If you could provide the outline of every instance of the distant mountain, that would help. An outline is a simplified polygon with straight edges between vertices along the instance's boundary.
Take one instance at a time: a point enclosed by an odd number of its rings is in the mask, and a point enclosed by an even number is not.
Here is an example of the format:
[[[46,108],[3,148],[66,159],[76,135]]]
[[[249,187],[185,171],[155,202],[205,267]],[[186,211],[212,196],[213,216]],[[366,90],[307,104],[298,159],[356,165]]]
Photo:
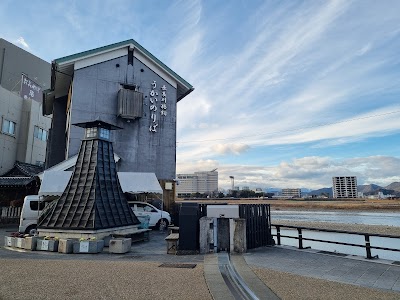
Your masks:
[[[394,182],[385,187],[385,189],[389,190],[393,190],[397,192],[400,192],[400,182]]]
[[[374,184],[371,184],[367,185],[358,185],[357,189],[359,193],[360,192],[361,192],[365,194],[377,192],[381,189],[382,189],[382,187]]]
[[[308,194],[310,195],[321,196],[322,194],[327,195],[329,196],[327,197],[333,197],[332,192],[332,188],[328,187],[330,188],[323,188],[315,190],[310,191]]]

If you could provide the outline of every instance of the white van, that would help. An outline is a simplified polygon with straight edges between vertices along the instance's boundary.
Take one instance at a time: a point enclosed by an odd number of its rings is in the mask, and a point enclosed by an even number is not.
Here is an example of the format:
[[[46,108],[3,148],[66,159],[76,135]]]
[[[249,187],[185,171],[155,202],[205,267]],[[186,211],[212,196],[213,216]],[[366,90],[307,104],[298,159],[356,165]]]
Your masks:
[[[24,198],[24,202],[22,208],[20,219],[19,230],[20,233],[26,233],[33,234],[36,230],[38,217],[41,213],[45,207],[46,203],[43,201],[39,201],[39,195],[29,195]]]
[[[138,218],[139,219],[144,216],[149,216],[149,227],[160,227],[161,224],[165,229],[171,222],[171,218],[169,213],[158,209],[154,206],[150,204],[145,202],[135,201],[128,201],[128,203],[134,213]]]

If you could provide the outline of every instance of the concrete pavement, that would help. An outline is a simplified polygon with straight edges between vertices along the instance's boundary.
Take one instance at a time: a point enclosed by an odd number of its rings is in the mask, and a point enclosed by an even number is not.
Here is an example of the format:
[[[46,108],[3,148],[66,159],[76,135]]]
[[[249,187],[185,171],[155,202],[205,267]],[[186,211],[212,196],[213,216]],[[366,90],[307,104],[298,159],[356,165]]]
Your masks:
[[[367,287],[400,292],[400,266],[392,262],[378,259],[368,260],[360,257],[348,256],[342,256],[334,253],[330,254],[322,253],[320,251],[308,249],[299,250],[295,248],[282,246],[277,246],[273,247],[265,247],[251,250],[243,256],[249,265],[264,268],[315,278],[344,283]]]
[[[243,278],[254,278],[246,281],[251,282],[255,277],[245,263],[253,270],[262,269],[269,273],[273,271],[297,275],[300,283],[308,278],[322,279],[328,287],[330,282],[347,283],[346,289],[352,289],[359,292],[361,287],[373,288],[378,293],[385,294],[385,291],[395,293],[387,299],[400,299],[400,266],[390,262],[378,259],[370,261],[359,257],[345,257],[332,254],[324,254],[312,249],[300,250],[290,247],[277,246],[273,247],[264,247],[251,250],[242,256],[244,260],[235,263],[235,267]],[[188,263],[197,264],[202,270],[204,262],[204,275],[195,280],[205,281],[208,276],[212,280],[219,277],[218,270],[215,266],[216,261],[212,259],[213,255],[166,255],[165,232],[153,231],[150,237],[150,241],[133,244],[131,252],[124,254],[110,254],[106,252],[99,254],[80,254],[68,255],[56,253],[38,252],[17,252],[0,247],[0,262],[13,261],[23,259],[33,264],[32,260],[57,261],[55,260],[89,261],[119,262],[156,263],[153,267],[158,269],[158,263]],[[12,232],[14,228],[0,228],[0,246],[4,243],[4,234]],[[215,299],[228,299],[227,294],[223,292],[223,282],[219,281],[221,294],[213,295]],[[306,294],[311,287],[300,285],[292,289],[302,291]],[[288,282],[280,281],[277,284],[282,286],[282,290],[288,290]],[[274,292],[283,299],[295,299],[276,292],[277,288]],[[174,269],[170,269],[171,277],[175,273]],[[262,281],[270,288],[268,280]],[[368,298],[373,299],[382,298],[377,296]],[[342,289],[340,283],[336,289]],[[117,288],[117,280],[114,287]],[[176,282],[178,288],[180,282]]]

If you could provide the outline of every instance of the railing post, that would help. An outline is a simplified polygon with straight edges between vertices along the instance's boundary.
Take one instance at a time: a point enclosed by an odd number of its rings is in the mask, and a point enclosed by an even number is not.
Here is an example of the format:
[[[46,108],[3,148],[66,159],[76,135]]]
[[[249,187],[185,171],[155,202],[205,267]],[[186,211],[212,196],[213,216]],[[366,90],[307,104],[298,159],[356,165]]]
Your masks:
[[[370,242],[370,238],[368,234],[363,235],[365,236],[365,242],[366,254],[368,259],[372,259],[371,250]]]
[[[299,249],[303,249],[302,233],[302,229],[301,228],[297,228],[298,232],[299,248]]]
[[[280,226],[276,226],[277,232],[277,244],[280,245],[281,245],[281,241],[280,230]]]

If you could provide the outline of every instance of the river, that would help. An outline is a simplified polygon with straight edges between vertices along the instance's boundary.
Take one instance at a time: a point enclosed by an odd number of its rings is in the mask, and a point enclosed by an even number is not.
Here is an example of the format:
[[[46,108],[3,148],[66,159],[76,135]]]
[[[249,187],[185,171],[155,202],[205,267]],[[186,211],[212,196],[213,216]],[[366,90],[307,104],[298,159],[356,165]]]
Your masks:
[[[272,222],[280,220],[300,221],[309,222],[329,222],[336,223],[355,224],[376,225],[395,226],[400,227],[400,212],[360,212],[338,211],[288,211],[278,210],[280,211],[271,210],[271,218]]]
[[[288,211],[278,210],[280,211],[271,210],[271,220],[272,224],[277,223],[281,220],[308,222],[326,222],[335,223],[354,224],[394,226],[400,227],[400,213],[396,212],[372,212],[326,211]],[[366,254],[365,248],[331,244],[311,241],[303,241],[303,246],[319,250],[348,254],[350,255],[365,256]],[[309,231],[303,231],[303,237],[308,238],[337,241],[365,245],[364,236],[321,232]],[[400,239],[393,239],[378,237],[371,237],[371,246],[377,246],[391,248],[400,249]],[[400,252],[397,252],[371,249],[372,256],[377,256],[382,259],[400,261]],[[282,245],[298,246],[298,240],[287,238],[281,238]],[[297,231],[285,229],[280,231],[282,235],[297,236]],[[272,228],[273,234],[277,234],[275,228]]]

